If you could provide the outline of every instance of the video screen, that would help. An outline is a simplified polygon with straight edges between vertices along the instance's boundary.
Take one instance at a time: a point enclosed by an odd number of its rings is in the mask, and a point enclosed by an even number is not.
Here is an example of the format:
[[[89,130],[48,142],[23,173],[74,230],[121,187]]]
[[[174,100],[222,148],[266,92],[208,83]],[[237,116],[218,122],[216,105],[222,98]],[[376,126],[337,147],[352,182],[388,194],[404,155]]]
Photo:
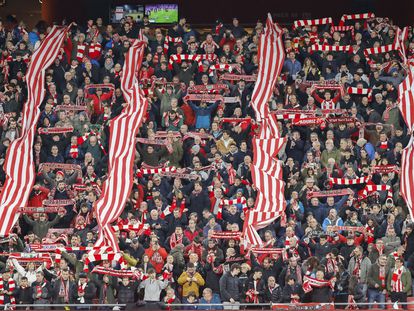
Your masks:
[[[144,12],[144,6],[142,5],[132,5],[126,4],[128,5],[118,5],[114,6],[111,10],[111,22],[114,23],[118,23],[124,18],[127,16],[132,16],[132,17],[135,21],[140,22],[143,20]]]
[[[150,23],[154,23],[165,24],[178,22],[178,5],[176,4],[153,4],[149,5],[145,5],[145,14],[148,15]]]

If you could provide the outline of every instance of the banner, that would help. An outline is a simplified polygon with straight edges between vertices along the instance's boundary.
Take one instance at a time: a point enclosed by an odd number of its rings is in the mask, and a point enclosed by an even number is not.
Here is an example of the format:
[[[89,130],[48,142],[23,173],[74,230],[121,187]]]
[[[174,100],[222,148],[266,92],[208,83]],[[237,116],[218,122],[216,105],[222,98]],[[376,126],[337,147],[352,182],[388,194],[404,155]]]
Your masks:
[[[45,200],[41,203],[43,203],[43,205],[48,206],[58,207],[70,205],[74,205],[76,204],[76,200],[72,199],[52,200],[54,199],[50,200]]]
[[[97,266],[93,268],[92,273],[105,275],[109,275],[120,278],[128,277],[129,278],[136,279],[140,280],[142,277],[142,273],[138,270],[133,271],[124,269],[120,270],[116,270],[111,268],[105,268],[101,266]]]
[[[293,304],[272,304],[272,309],[277,310],[281,310],[279,309],[286,310],[302,310],[311,311],[315,310],[322,311],[334,310],[334,304],[332,303],[297,303]]]
[[[241,239],[242,233],[238,231],[237,232],[229,231],[215,231],[211,234],[210,238],[213,239]]]
[[[327,226],[327,232],[344,231],[355,232],[359,232],[363,233],[365,232],[365,228],[364,227],[346,226]]]
[[[88,111],[88,107],[87,106],[77,105],[59,105],[55,107],[55,111]]]
[[[225,73],[219,77],[220,80],[237,81],[243,80],[247,82],[254,82],[257,80],[257,76],[255,75],[240,75]]]
[[[82,171],[81,166],[76,164],[56,163],[51,163],[48,162],[44,163],[40,163],[38,170],[41,172],[46,168],[48,168],[52,170],[58,169],[61,170],[73,170],[77,171],[78,175],[77,176],[78,179],[82,179]]]
[[[47,207],[22,207],[18,209],[18,212],[21,213],[25,214],[42,213],[66,213],[66,209],[64,207],[58,206],[49,206]]]
[[[200,94],[187,94],[183,99],[184,102],[193,101],[216,102],[217,101],[224,102],[224,98],[222,95],[218,94],[208,94],[202,93]]]
[[[69,133],[74,131],[74,128],[72,127],[52,127],[48,128],[38,128],[38,132],[40,135],[45,134],[45,135],[52,134],[56,134]]]
[[[207,85],[195,85],[191,87],[188,88],[187,91],[190,94],[211,93],[218,93],[223,90],[227,91],[229,89],[228,85],[227,85],[223,83],[217,83],[219,84]]]
[[[317,192],[317,191],[308,192],[307,195],[307,199],[310,199],[314,197],[325,197],[338,196],[342,196],[351,194],[355,193],[350,189],[340,189],[336,190],[332,190],[322,191]]]

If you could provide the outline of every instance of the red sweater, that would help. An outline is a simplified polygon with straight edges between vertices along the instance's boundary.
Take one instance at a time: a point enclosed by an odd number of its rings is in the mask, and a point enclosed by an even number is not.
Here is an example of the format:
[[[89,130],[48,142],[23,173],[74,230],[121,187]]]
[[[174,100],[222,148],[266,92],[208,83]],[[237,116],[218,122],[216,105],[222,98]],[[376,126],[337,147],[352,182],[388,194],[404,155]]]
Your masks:
[[[42,202],[48,198],[48,195],[50,191],[48,188],[44,187],[39,187],[39,191],[35,191],[34,195],[30,198],[29,197],[28,206],[31,207],[39,207],[43,206]]]
[[[93,108],[94,111],[93,112],[94,115],[99,115],[103,113],[103,107],[102,103],[103,101],[107,101],[111,99],[113,95],[113,91],[111,90],[110,92],[106,93],[102,93],[101,97],[99,99],[98,96],[95,94],[89,94],[85,97],[88,98],[92,98]]]

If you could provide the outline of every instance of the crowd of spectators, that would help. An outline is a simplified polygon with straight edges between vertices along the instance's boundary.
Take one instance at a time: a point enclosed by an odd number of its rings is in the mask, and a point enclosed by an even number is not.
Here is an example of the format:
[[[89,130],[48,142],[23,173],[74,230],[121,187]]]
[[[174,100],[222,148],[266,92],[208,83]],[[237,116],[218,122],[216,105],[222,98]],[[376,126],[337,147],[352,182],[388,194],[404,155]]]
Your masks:
[[[278,157],[283,163],[283,176],[285,183],[286,216],[259,231],[266,247],[284,249],[281,255],[258,254],[247,250],[240,239],[212,238],[213,232],[243,230],[244,212],[255,205],[255,188],[251,181],[250,164],[253,157],[251,140],[259,130],[250,101],[255,82],[245,78],[235,81],[221,80],[222,68],[210,69],[214,63],[233,66],[232,74],[255,75],[258,69],[258,40],[264,29],[262,21],[249,30],[242,27],[236,17],[227,25],[217,21],[209,32],[196,31],[184,18],[166,30],[150,24],[146,16],[140,23],[127,16],[120,25],[104,24],[101,18],[72,28],[62,53],[46,73],[46,93],[37,127],[45,129],[36,136],[33,152],[38,175],[29,200],[29,207],[41,207],[44,200],[74,200],[75,204],[64,206],[64,212],[23,214],[12,236],[0,241],[3,286],[0,291],[0,303],[33,304],[74,303],[81,304],[100,303],[154,306],[183,303],[183,309],[221,309],[207,304],[223,303],[225,308],[238,308],[238,303],[344,303],[340,308],[364,302],[383,308],[386,300],[405,302],[412,293],[412,274],[414,270],[414,227],[405,203],[399,194],[399,173],[402,150],[411,138],[397,107],[398,87],[406,74],[398,53],[389,52],[373,56],[377,65],[370,64],[363,53],[364,49],[392,43],[396,34],[391,20],[353,20],[354,32],[331,32],[326,25],[293,30],[285,28],[283,37],[286,54],[283,70],[268,104],[273,113],[285,109],[311,110],[322,116],[321,108],[344,110],[339,115],[353,117],[355,121],[342,124],[296,126],[288,119],[279,120],[280,129],[287,142]],[[107,174],[109,123],[126,105],[120,86],[123,64],[131,39],[136,39],[141,28],[148,41],[140,76],[149,104],[139,137],[147,139],[137,142],[136,171],[134,186],[118,225],[145,223],[151,229],[144,232],[118,231],[119,245],[130,270],[140,271],[140,279],[83,272],[84,251],[62,252],[62,259],[56,264],[24,263],[5,254],[34,252],[37,245],[61,243],[67,247],[93,246],[97,235],[97,222],[93,207]],[[22,108],[27,98],[25,79],[30,57],[50,28],[43,22],[31,30],[11,17],[0,23],[0,111],[2,115],[0,165],[4,162],[8,146],[20,135]],[[391,186],[392,197],[385,191],[379,191],[361,201],[357,194],[365,185],[337,186],[329,182],[331,177],[353,179],[369,175],[375,184]],[[185,100],[190,87],[226,84],[219,93],[237,99],[228,103]],[[312,52],[310,46],[316,42],[337,45],[352,45],[352,52]],[[370,96],[318,88],[327,81],[333,85],[372,89]],[[206,54],[218,56],[198,61],[185,60],[168,63],[173,54]],[[309,198],[309,193],[344,188],[351,189],[350,195]],[[332,286],[313,287],[312,291],[303,291],[304,277],[332,281]],[[139,169],[175,166],[182,177],[171,174],[147,174]],[[407,45],[408,57],[414,53],[414,36],[410,28]],[[46,131],[52,128],[74,128],[69,132],[51,134]],[[374,166],[395,166],[393,170],[383,172],[372,170]],[[80,165],[80,170],[59,168],[62,163]],[[332,226],[358,227],[358,230],[328,230]],[[183,39],[170,41],[168,49],[164,48],[165,36]],[[222,206],[222,199],[239,200],[235,204]],[[116,262],[95,263],[119,269]],[[5,174],[0,166],[0,181],[4,184]]]

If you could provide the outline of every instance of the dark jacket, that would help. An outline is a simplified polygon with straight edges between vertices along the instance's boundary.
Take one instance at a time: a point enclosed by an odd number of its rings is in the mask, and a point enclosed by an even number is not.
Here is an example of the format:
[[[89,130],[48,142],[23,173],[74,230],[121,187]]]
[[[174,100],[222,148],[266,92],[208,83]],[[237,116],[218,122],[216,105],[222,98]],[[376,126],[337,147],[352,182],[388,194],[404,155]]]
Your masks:
[[[325,287],[318,288],[314,287],[311,293],[311,300],[312,302],[323,303],[327,303],[331,302],[332,296],[332,291],[330,287],[325,286]]]
[[[297,294],[300,298],[301,301],[302,299],[304,294],[303,291],[302,286],[298,284],[292,285],[294,286],[287,285],[283,288],[282,295],[282,302],[285,303],[291,303],[291,295]]]
[[[205,191],[201,191],[201,193],[197,194],[192,193],[190,196],[190,202],[189,209],[188,213],[196,212],[198,214],[198,218],[202,220],[202,213],[205,208],[211,209],[210,208],[210,200],[207,193]]]
[[[260,279],[257,284],[256,286],[256,291],[260,293],[258,295],[259,303],[261,303],[265,301],[265,283],[263,279]],[[254,281],[253,278],[249,278],[246,283],[246,289],[247,291],[255,289],[254,285]],[[245,294],[244,292],[243,294]]]
[[[381,290],[386,289],[386,282],[388,274],[387,268],[385,265],[385,282],[384,286],[382,286],[382,282],[379,277],[380,275],[379,271],[380,271],[379,265],[377,263],[372,265],[371,266],[369,270],[367,279],[368,287],[368,288],[373,289],[378,289]],[[380,286],[377,288],[375,287],[376,283],[377,284]]]
[[[92,304],[93,300],[96,296],[96,287],[94,283],[92,282],[88,282],[84,290],[83,301],[81,298],[78,293],[78,284],[75,286],[77,286],[75,295],[76,297],[76,303],[78,304],[82,303],[87,304]]]
[[[238,277],[236,276],[232,276],[230,272],[227,272],[221,277],[220,282],[220,291],[221,297],[223,301],[228,302],[232,298],[236,301],[240,301],[240,282]]]
[[[116,277],[110,276],[109,277],[109,283],[107,283],[103,282],[102,278],[96,278],[93,280],[94,282],[97,286],[99,290],[98,292],[99,294],[99,303],[103,304],[105,303],[112,304],[116,303],[115,298],[115,290],[117,285],[116,281],[117,281]]]
[[[54,304],[63,304],[67,302],[64,299],[64,297],[60,297],[60,292],[62,284],[62,280],[59,278],[55,280],[55,281],[52,285],[52,300]],[[76,293],[77,289],[74,282],[68,280],[65,282],[68,289],[68,295],[69,303],[75,303],[76,299]],[[64,290],[64,288],[61,289]]]
[[[127,286],[121,283],[116,287],[117,291],[117,295],[118,301],[119,304],[134,303],[136,299],[137,290],[138,286],[138,283],[134,282],[130,282]]]
[[[52,296],[52,290],[50,282],[44,280],[42,284],[41,285],[38,281],[32,283],[32,296],[34,300],[34,304],[48,304],[50,303],[50,299]],[[38,290],[42,292],[41,293],[40,297],[37,297],[38,291]]]
[[[277,283],[275,287],[272,291],[267,287],[266,287],[264,295],[264,302],[281,303],[282,301],[282,288]]]
[[[32,304],[33,302],[32,291],[32,287],[28,287],[24,288],[18,287],[13,293],[16,300],[16,304]]]
[[[34,234],[40,238],[44,238],[46,235],[49,229],[50,228],[57,224],[61,218],[60,216],[56,215],[54,219],[51,221],[46,221],[42,222],[38,220],[34,220],[30,218],[25,214],[23,216],[25,220],[28,224],[32,226]]]

